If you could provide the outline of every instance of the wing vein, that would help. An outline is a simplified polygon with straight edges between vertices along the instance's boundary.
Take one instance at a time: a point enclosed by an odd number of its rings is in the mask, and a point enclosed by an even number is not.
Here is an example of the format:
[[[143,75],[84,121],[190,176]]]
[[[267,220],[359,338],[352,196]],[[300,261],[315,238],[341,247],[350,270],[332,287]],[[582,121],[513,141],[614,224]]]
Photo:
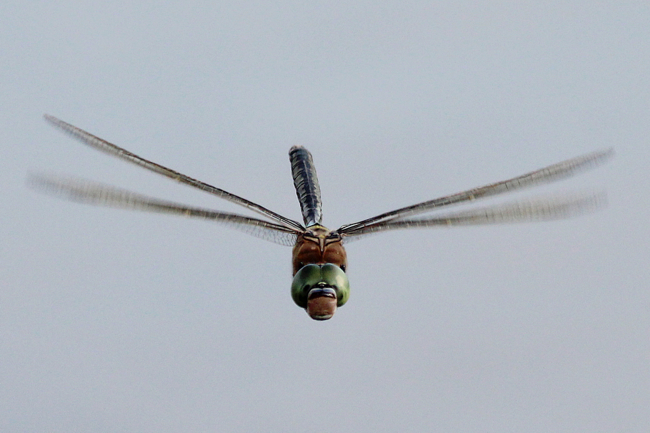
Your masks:
[[[602,164],[613,156],[613,149],[608,149],[587,154],[542,168],[510,179],[423,202],[384,213],[358,222],[342,226],[338,231],[342,234],[351,234],[366,227],[380,222],[399,219],[455,204],[485,198],[556,181],[572,176],[582,171]]]
[[[526,222],[531,221],[546,221],[567,218],[586,213],[594,212],[605,207],[607,202],[606,193],[602,191],[596,192],[579,192],[571,194],[567,193],[533,198],[526,200],[515,201],[469,210],[450,212],[432,217],[383,221],[366,226],[343,236],[360,236],[389,230],[444,226],[460,226]]]
[[[61,195],[70,200],[78,202],[96,205],[102,205],[117,208],[172,214],[214,221],[264,239],[283,245],[289,246],[293,245],[300,231],[280,224],[241,215],[188,206],[174,202],[161,200],[110,186],[78,179],[62,178],[45,175],[31,175],[28,179],[29,185],[39,190]]]
[[[122,159],[140,166],[154,172],[209,193],[244,207],[274,220],[285,226],[300,230],[303,228],[301,224],[274,212],[264,207],[246,199],[188,176],[136,155],[129,151],[74,126],[53,116],[45,114],[44,116],[47,121],[89,146],[108,154]]]

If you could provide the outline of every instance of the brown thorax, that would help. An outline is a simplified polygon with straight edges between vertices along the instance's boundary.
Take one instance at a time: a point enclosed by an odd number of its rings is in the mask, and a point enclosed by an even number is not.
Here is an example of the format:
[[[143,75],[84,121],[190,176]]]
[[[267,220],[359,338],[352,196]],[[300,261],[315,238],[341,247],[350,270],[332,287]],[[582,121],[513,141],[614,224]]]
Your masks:
[[[293,248],[293,275],[295,275],[302,266],[309,264],[320,264],[331,263],[338,266],[344,271],[347,269],[347,255],[342,243],[342,238],[337,232],[332,231],[321,225],[315,225],[310,227],[302,234],[298,236],[296,243]]]

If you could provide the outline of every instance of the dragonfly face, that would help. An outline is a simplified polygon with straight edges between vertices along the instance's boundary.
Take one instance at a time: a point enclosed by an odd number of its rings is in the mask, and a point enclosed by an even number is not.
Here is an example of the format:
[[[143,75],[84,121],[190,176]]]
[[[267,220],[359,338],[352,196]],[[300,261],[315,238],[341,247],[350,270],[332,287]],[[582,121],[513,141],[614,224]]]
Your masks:
[[[309,264],[302,267],[294,276],[291,289],[292,298],[297,305],[305,309],[311,318],[317,320],[326,320],[331,318],[338,307],[343,305],[347,302],[350,292],[349,282],[347,276],[340,267],[331,263],[324,264]]]
[[[62,195],[69,199],[85,203],[179,215],[213,221],[286,246],[293,246],[293,278],[291,293],[296,304],[305,309],[314,320],[325,320],[331,318],[335,311],[349,299],[350,290],[347,275],[347,257],[343,243],[368,234],[400,229],[492,224],[560,219],[599,209],[605,204],[604,193],[588,192],[550,196],[491,205],[476,209],[450,211],[427,216],[421,214],[439,211],[447,206],[465,203],[563,179],[608,160],[614,153],[610,150],[595,152],[564,161],[514,178],[404,207],[331,230],[321,225],[322,209],[320,190],[311,154],[303,147],[293,146],[289,153],[293,179],[303,218],[303,224],[283,216],[251,201],[148,160],[54,117],[46,115],[46,120],[91,147],[187,185],[196,188],[262,215],[265,219],[195,207],[148,197],[128,191],[90,182],[46,176],[33,176],[30,181],[32,186]]]

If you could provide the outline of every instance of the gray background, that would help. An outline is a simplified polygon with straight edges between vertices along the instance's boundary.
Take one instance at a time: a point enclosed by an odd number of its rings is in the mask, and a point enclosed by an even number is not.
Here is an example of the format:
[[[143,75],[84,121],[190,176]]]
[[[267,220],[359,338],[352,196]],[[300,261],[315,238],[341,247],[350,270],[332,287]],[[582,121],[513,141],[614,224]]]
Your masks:
[[[0,430],[4,432],[156,432],[201,431],[236,432],[380,431],[547,432],[650,432],[650,303],[649,270],[650,3],[646,1],[468,2],[302,2],[28,2],[4,1],[0,7],[0,128],[2,200],[0,234]],[[78,205],[34,192],[25,186],[26,173],[45,171],[89,178],[157,196],[233,212],[233,206],[87,148],[47,125],[41,114],[50,113],[149,158],[299,219],[286,151],[294,144],[306,145],[314,154],[323,192],[325,223],[332,228],[401,206],[510,177],[590,151],[613,146],[618,154],[611,164],[550,189],[607,188],[611,203],[605,212],[553,223],[395,232],[374,236],[348,246],[352,299],[329,323],[312,322],[290,299],[290,250],[204,221]]]

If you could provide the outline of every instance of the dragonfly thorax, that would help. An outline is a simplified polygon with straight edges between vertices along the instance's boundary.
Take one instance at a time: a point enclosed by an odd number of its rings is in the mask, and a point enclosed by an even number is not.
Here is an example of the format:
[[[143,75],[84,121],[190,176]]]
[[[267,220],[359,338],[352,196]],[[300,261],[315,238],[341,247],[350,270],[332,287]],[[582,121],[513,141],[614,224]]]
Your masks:
[[[341,268],[344,272],[347,268],[347,255],[342,243],[342,238],[336,231],[332,231],[321,225],[315,225],[306,229],[304,233],[299,235],[293,248],[293,276],[304,266],[310,264],[320,264],[331,263]]]

